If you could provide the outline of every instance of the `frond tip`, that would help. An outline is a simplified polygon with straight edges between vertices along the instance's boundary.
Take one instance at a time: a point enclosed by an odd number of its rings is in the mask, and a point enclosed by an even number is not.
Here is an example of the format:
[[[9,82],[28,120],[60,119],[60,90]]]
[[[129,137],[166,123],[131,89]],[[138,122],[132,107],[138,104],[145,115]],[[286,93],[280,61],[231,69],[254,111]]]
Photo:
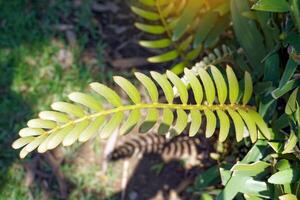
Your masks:
[[[185,69],[185,78],[187,79],[188,85],[172,72],[168,70],[165,76],[157,72],[151,72],[151,78],[141,73],[135,73],[135,75],[147,92],[151,101],[150,103],[143,102],[139,90],[129,81],[121,76],[114,77],[114,81],[121,87],[132,102],[128,104],[124,104],[118,94],[110,88],[100,83],[91,83],[90,87],[96,94],[101,96],[111,105],[107,109],[95,96],[95,94],[86,94],[77,92],[71,93],[68,97],[74,103],[64,102],[56,102],[51,105],[52,111],[44,111],[40,113],[38,119],[33,119],[28,122],[28,127],[19,131],[20,138],[15,141],[12,146],[16,149],[22,148],[19,156],[23,158],[29,153],[35,149],[40,153],[56,148],[60,143],[67,147],[76,141],[85,142],[99,133],[101,138],[106,138],[110,136],[113,131],[120,127],[119,134],[126,134],[138,124],[140,124],[140,132],[146,132],[153,128],[156,123],[159,123],[158,130],[159,134],[171,133],[175,135],[181,134],[190,122],[189,135],[194,136],[199,132],[202,122],[206,122],[205,133],[206,137],[210,137],[215,133],[217,128],[219,133],[219,140],[223,141],[228,137],[231,123],[234,124],[237,142],[241,140],[248,134],[253,142],[257,140],[258,130],[265,138],[270,139],[270,133],[265,123],[259,114],[251,106],[247,105],[252,93],[252,84],[251,77],[246,71],[245,76],[243,93],[241,92],[237,78],[231,67],[227,67],[225,75],[215,66],[211,66],[206,69],[201,68],[196,72],[191,70]],[[162,90],[167,103],[159,102],[159,96],[157,84]],[[178,92],[181,103],[174,103],[175,96],[173,86]],[[146,111],[147,115],[143,118],[141,110]],[[189,95],[188,91],[189,85],[193,95]],[[189,103],[193,97],[195,103]],[[162,115],[158,114],[162,111]]]

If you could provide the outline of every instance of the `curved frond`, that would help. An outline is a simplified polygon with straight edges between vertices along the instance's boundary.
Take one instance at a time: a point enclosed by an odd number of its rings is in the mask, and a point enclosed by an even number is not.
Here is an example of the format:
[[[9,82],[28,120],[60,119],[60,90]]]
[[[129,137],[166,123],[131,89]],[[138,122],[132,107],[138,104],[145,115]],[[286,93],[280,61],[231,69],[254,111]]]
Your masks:
[[[101,138],[108,138],[115,130],[119,130],[120,134],[126,134],[139,124],[139,132],[146,132],[155,127],[158,128],[158,133],[163,134],[170,133],[173,135],[178,135],[182,133],[190,122],[189,131],[189,135],[192,136],[196,135],[201,127],[205,127],[205,133],[206,137],[210,137],[217,132],[219,133],[219,139],[222,143],[227,138],[230,133],[230,127],[234,125],[237,141],[242,140],[245,136],[244,131],[248,132],[253,143],[257,140],[258,130],[265,138],[270,138],[270,134],[267,126],[261,116],[251,106],[247,104],[251,96],[252,90],[252,84],[251,77],[246,71],[245,80],[244,91],[239,91],[238,82],[232,69],[228,66],[226,70],[227,74],[227,79],[218,68],[213,65],[206,69],[200,67],[197,73],[191,70],[185,69],[185,77],[191,86],[191,94],[188,93],[188,86],[176,75],[170,71],[163,75],[156,72],[151,72],[151,77],[140,73],[135,73],[136,77],[145,88],[152,102],[148,103],[143,102],[139,90],[128,80],[119,76],[114,77],[114,81],[127,95],[131,103],[123,103],[121,98],[114,90],[100,83],[91,83],[90,86],[92,91],[106,100],[109,105],[105,108],[95,95],[76,92],[70,94],[68,97],[73,103],[65,102],[57,102],[52,104],[53,111],[44,111],[40,113],[38,119],[33,119],[28,122],[28,127],[19,131],[20,138],[13,143],[13,148],[22,148],[19,156],[24,157],[30,152],[36,149],[41,153],[54,148],[61,144],[67,146],[72,144],[77,141],[84,142],[94,137],[99,134]],[[167,101],[166,103],[157,101],[159,100],[158,86],[162,88],[163,94]],[[176,103],[174,94],[173,87],[178,91],[180,102]],[[189,100],[193,97],[197,103],[190,103]],[[243,98],[236,98],[241,95]],[[145,117],[141,113],[146,113]],[[206,126],[201,126],[203,122]],[[154,125],[159,123],[159,127]]]

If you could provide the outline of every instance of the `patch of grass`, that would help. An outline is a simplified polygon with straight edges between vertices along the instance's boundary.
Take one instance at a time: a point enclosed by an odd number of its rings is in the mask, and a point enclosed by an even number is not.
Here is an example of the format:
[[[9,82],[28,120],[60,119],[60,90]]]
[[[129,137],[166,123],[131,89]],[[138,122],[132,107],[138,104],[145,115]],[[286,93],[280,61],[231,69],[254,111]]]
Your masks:
[[[1,114],[0,125],[0,199],[40,199],[41,191],[39,184],[34,184],[30,189],[24,186],[24,182],[25,170],[22,163],[18,158],[17,151],[12,150],[11,144],[20,128],[24,126],[26,121],[36,115],[39,110],[48,110],[51,102],[66,99],[65,95],[72,91],[80,90],[84,90],[88,83],[92,81],[94,73],[91,68],[87,67],[81,59],[82,55],[86,49],[90,48],[92,43],[97,50],[97,55],[98,63],[103,64],[102,52],[104,48],[90,9],[91,0],[86,1],[76,8],[73,1],[58,0],[49,2],[32,0],[12,0],[10,1],[0,1],[0,110]],[[64,32],[56,30],[55,27],[62,24],[72,25],[72,31],[76,37],[76,47],[71,47]]]

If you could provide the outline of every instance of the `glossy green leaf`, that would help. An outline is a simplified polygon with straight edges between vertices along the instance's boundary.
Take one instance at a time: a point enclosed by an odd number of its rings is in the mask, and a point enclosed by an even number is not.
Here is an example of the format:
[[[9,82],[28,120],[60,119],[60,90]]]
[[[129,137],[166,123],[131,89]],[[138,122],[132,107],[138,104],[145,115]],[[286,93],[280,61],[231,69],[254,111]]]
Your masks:
[[[96,83],[91,83],[90,85],[93,90],[102,96],[111,104],[116,107],[122,106],[122,102],[120,96],[114,91],[110,88],[102,84],[98,83],[94,82]]]
[[[283,150],[282,154],[290,153],[294,152],[294,149],[297,144],[298,140],[298,139],[295,133],[293,133],[295,132],[291,130],[290,136],[284,147],[284,152]]]
[[[114,76],[113,78],[115,82],[116,83],[120,86],[129,97],[132,101],[133,103],[137,104],[141,102],[141,98],[140,93],[138,90],[131,82],[124,78],[120,76]]]
[[[159,85],[162,89],[166,98],[168,103],[173,103],[174,96],[173,89],[170,83],[167,79],[166,77],[161,74],[157,72],[151,71],[151,75],[153,78]]]
[[[298,181],[298,180],[300,176],[300,169],[298,168],[294,168],[296,169],[289,169],[277,172],[271,176],[268,180],[269,183],[276,184],[282,184],[280,185],[286,184],[290,184],[295,182]]]
[[[282,76],[279,84],[279,88],[283,87],[292,77],[294,74],[298,66],[298,64],[294,61],[291,59],[289,59],[284,70],[284,72]]]
[[[185,104],[187,104],[188,98],[188,94],[187,89],[185,85],[177,75],[176,75],[172,72],[167,70],[166,74],[168,78],[173,84],[177,89],[180,95],[179,94],[182,103]]]
[[[260,0],[252,6],[252,9],[261,11],[276,12],[288,12],[289,10],[289,5],[287,1],[285,0]]]

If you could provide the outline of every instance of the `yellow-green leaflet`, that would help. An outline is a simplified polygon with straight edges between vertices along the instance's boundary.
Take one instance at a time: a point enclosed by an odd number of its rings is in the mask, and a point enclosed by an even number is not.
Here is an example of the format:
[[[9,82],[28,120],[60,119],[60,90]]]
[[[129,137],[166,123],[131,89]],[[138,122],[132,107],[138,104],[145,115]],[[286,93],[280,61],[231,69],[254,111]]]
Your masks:
[[[177,114],[177,118],[174,128],[173,128],[175,132],[175,135],[179,135],[184,130],[187,125],[188,119],[188,117],[185,111],[181,109],[178,109],[176,110]]]
[[[210,66],[211,71],[213,76],[214,82],[215,82],[218,95],[218,99],[220,104],[224,104],[226,100],[227,96],[227,88],[226,83],[223,76],[219,70],[214,66]]]
[[[150,130],[155,124],[159,116],[159,115],[158,111],[159,110],[151,108],[153,109],[148,109],[148,113],[145,120],[144,121],[140,126],[139,128],[139,132],[144,133]]]
[[[24,128],[19,131],[19,135],[22,137],[35,136],[40,135],[45,133],[45,131],[43,129],[39,128]]]
[[[219,134],[219,140],[220,142],[224,142],[226,139],[228,135],[230,126],[230,122],[228,117],[225,113],[225,112],[221,110],[218,110],[216,111],[219,118],[220,127]]]
[[[214,84],[211,78],[208,73],[208,72],[201,68],[199,70],[199,75],[201,79],[202,83],[204,87],[206,97],[207,101],[209,104],[213,104],[216,94],[215,96],[215,89]]]
[[[205,135],[208,139],[210,137],[214,134],[216,127],[216,119],[215,114],[211,111],[207,109],[203,111],[205,112],[204,113],[206,117],[206,130]]]
[[[52,104],[51,107],[54,110],[65,113],[73,115],[77,117],[81,117],[85,116],[85,114],[84,110],[80,107],[76,105],[70,103],[62,102],[56,102]]]
[[[139,92],[135,86],[130,82],[126,79],[122,77],[118,76],[114,76],[113,78],[116,83],[120,86],[129,97],[132,101],[133,103],[137,104],[141,102],[141,97]]]
[[[155,40],[147,41],[143,40],[139,41],[139,44],[144,47],[149,48],[156,48],[154,49],[161,48],[166,48],[170,46],[171,44],[171,40],[169,39],[164,38],[164,39]]]
[[[245,79],[244,77],[245,81],[244,79],[245,82],[244,89],[243,104],[246,105],[249,101],[252,95],[253,89],[252,79],[250,74],[247,72],[245,72]]]
[[[70,120],[68,116],[68,115],[58,112],[54,111],[43,111],[39,113],[39,116],[41,119],[54,121],[60,123],[65,123],[69,121]]]
[[[259,129],[265,137],[269,140],[271,139],[271,134],[265,122],[261,116],[262,115],[260,115],[256,112],[252,110],[249,110],[248,113],[253,121],[256,122],[257,125]]]
[[[54,137],[50,140],[48,141],[47,146],[48,149],[53,149],[57,147],[63,140],[68,133],[72,130],[74,126],[69,126],[67,127],[62,129],[56,133]]]
[[[189,136],[193,137],[194,136],[197,134],[200,128],[202,120],[202,117],[200,111],[196,110],[191,110],[190,116],[191,118],[191,123],[189,131]]]
[[[253,143],[257,140],[257,131],[255,121],[253,121],[249,114],[243,110],[242,109],[238,109],[239,114],[241,115],[244,120],[244,121],[247,126],[248,131],[250,135],[250,138]]]
[[[69,132],[66,136],[63,141],[63,146],[69,146],[73,144],[79,137],[80,135],[88,126],[90,122],[88,120],[84,120],[86,121],[83,121],[79,123],[74,127],[72,131]]]
[[[79,139],[78,137],[79,142],[85,142],[91,138],[94,134],[98,133],[99,129],[104,122],[105,120],[106,119],[102,116],[97,118],[92,122],[91,122],[89,126],[80,134]]]
[[[243,139],[244,135],[244,131],[245,125],[240,115],[235,111],[229,109],[228,112],[233,121],[234,127],[235,125],[235,130],[236,138],[237,142],[239,142]]]
[[[118,127],[121,122],[122,122],[124,114],[121,112],[117,112],[119,113],[114,114],[107,124],[105,125],[101,131],[100,136],[101,138],[105,139],[109,137],[116,128],[117,127]]]
[[[184,71],[186,76],[189,80],[189,83],[193,91],[194,97],[197,104],[200,105],[202,102],[203,96],[203,92],[202,87],[198,79],[193,73],[192,71],[186,68],[185,69]]]
[[[100,102],[96,99],[93,96],[78,92],[73,92],[67,97],[74,102],[81,104],[93,110],[97,111],[101,111],[103,108]]]
[[[139,7],[131,6],[131,10],[136,14],[146,19],[151,20],[158,20],[160,17],[157,13],[153,12],[138,8]]]
[[[160,134],[164,134],[167,133],[170,127],[171,126],[174,119],[174,117],[173,112],[169,109],[163,109],[163,114],[162,121],[158,129],[158,133]]]
[[[12,146],[14,149],[18,149],[26,145],[35,139],[35,137],[30,136],[28,137],[24,137],[20,138],[13,142]]]
[[[48,135],[45,134],[41,135],[37,137],[31,142],[24,147],[24,149],[28,152],[30,152],[37,148],[47,137],[47,136]]]
[[[231,67],[227,66],[226,70],[228,83],[229,93],[229,97],[230,103],[232,103],[233,104],[237,102],[239,93],[239,84],[236,76]]]
[[[127,120],[122,126],[120,129],[120,134],[122,135],[127,133],[137,124],[141,117],[140,110],[138,109],[131,111]]]
[[[164,76],[157,72],[151,71],[151,75],[153,78],[159,85],[162,89],[168,102],[168,103],[172,103],[174,98],[173,88],[172,87],[170,83],[165,76]]]
[[[44,128],[49,129],[54,128],[58,125],[53,121],[40,119],[33,119],[29,121],[28,121],[27,125],[29,126],[27,127],[34,128]]]
[[[295,131],[291,131],[290,136],[284,147],[284,152],[283,150],[282,154],[290,153],[294,152],[294,149],[297,144],[298,140],[298,139],[295,133],[293,132]]]
[[[154,82],[147,76],[141,73],[137,72],[135,74],[136,77],[142,84],[146,89],[153,103],[157,102],[158,100],[158,91],[156,86]]]
[[[163,54],[157,56],[149,57],[147,60],[152,63],[157,63],[166,62],[176,59],[179,55],[178,51],[174,50],[167,52]]]
[[[166,32],[164,31],[166,31],[164,27],[159,25],[153,25],[138,23],[133,24],[139,29],[145,32],[153,34],[162,34]]]
[[[91,83],[90,86],[93,90],[102,96],[107,100],[107,102],[111,103],[113,106],[117,107],[122,106],[122,102],[121,99],[117,93],[108,87],[102,84],[98,83],[94,82],[96,83]]]
[[[183,82],[181,80],[177,75],[170,71],[168,71],[166,72],[168,79],[169,77],[169,79],[177,89],[180,95],[181,102],[184,104],[187,104],[188,98],[188,94],[187,89]]]

